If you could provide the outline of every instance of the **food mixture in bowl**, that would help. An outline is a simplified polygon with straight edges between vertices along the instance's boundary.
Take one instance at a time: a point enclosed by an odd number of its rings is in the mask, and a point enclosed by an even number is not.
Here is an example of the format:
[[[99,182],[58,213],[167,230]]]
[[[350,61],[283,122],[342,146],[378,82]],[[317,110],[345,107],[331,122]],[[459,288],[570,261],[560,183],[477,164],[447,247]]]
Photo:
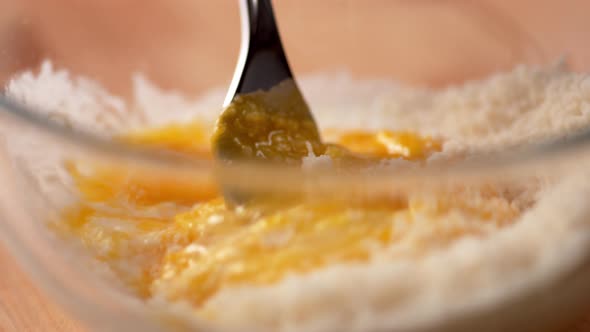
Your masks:
[[[526,283],[551,277],[553,272],[574,260],[570,254],[585,244],[590,233],[589,207],[581,199],[590,188],[583,174],[523,177],[520,181],[455,186],[445,191],[419,191],[370,199],[333,200],[329,197],[259,198],[236,207],[227,207],[214,181],[196,184],[163,175],[158,177],[111,164],[100,164],[78,159],[58,160],[47,147],[38,153],[22,138],[7,137],[7,148],[27,163],[44,166],[40,186],[47,195],[57,196],[55,185],[42,182],[51,176],[60,178],[61,189],[69,193],[56,217],[46,220],[50,229],[67,241],[79,244],[92,259],[107,267],[111,276],[133,296],[152,306],[161,306],[178,315],[192,315],[221,326],[274,331],[346,331],[404,327],[496,301]],[[390,168],[423,167],[438,160],[463,161],[479,151],[501,151],[544,139],[566,136],[590,125],[590,77],[568,72],[561,64],[545,67],[523,67],[480,81],[437,91],[405,87],[386,81],[360,81],[343,74],[306,77],[300,82],[321,129],[325,145],[315,150],[310,144],[300,166],[311,171],[316,167],[359,172]],[[194,102],[160,91],[138,76],[134,102],[127,103],[107,93],[90,81],[71,77],[45,63],[39,73],[27,73],[13,80],[6,90],[11,97],[65,121],[119,141],[197,158],[211,158],[210,140],[224,91],[216,90]],[[260,141],[266,152],[281,143],[279,134]]]

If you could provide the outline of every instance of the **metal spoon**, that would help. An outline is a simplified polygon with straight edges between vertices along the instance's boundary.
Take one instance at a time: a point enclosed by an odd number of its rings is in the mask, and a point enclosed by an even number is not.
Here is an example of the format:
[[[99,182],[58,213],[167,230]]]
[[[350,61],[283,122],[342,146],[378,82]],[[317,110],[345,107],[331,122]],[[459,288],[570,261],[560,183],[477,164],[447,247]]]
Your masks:
[[[314,119],[294,79],[283,49],[270,0],[241,0],[240,4],[242,28],[242,45],[235,73],[224,103],[225,109],[218,119],[215,133],[213,137],[213,150],[218,160],[230,164],[235,161],[253,161],[291,164],[300,162],[302,158],[310,154],[321,154],[324,148]],[[226,200],[236,203],[244,202],[249,195],[233,192],[221,181]]]
[[[224,103],[224,107],[228,106],[237,95],[263,90],[268,90],[285,80],[293,78],[281,41],[270,0],[240,0],[240,7],[242,30],[242,43],[237,66]]]

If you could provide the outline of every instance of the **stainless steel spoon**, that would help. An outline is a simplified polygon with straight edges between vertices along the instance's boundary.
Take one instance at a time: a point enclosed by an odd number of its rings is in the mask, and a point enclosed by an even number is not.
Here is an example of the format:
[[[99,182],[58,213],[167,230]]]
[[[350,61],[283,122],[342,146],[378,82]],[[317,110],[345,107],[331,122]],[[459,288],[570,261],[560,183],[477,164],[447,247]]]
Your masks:
[[[225,110],[219,117],[213,140],[213,150],[218,160],[230,164],[236,161],[250,161],[291,164],[300,162],[302,158],[310,153],[320,154],[324,151],[315,121],[294,79],[281,42],[270,0],[240,0],[242,28],[242,44],[236,70],[224,103]],[[250,194],[239,194],[229,189],[220,178],[226,200],[235,203],[243,203]]]
[[[224,107],[229,106],[236,96],[261,90],[269,90],[282,82],[293,78],[286,56],[284,52],[270,0],[240,0],[242,42],[237,65],[234,76],[224,102]],[[309,108],[303,111],[309,112]]]

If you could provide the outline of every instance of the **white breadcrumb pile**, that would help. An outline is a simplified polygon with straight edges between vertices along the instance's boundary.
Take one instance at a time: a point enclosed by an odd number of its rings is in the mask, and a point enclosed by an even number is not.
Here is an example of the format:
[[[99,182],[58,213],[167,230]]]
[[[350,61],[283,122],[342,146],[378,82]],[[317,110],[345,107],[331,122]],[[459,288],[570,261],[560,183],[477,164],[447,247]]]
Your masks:
[[[405,331],[418,326],[430,326],[443,318],[487,307],[536,285],[556,277],[559,271],[575,264],[581,252],[590,246],[590,186],[589,167],[576,173],[555,175],[557,180],[535,182],[523,190],[521,204],[528,207],[511,226],[490,230],[491,235],[482,238],[466,237],[416,259],[396,253],[404,247],[389,248],[366,263],[329,265],[306,274],[288,276],[274,284],[262,286],[242,285],[224,288],[203,304],[202,312],[215,313],[217,325],[240,331]],[[497,74],[486,79],[440,90],[418,89],[383,80],[357,80],[347,74],[325,74],[301,77],[300,85],[320,127],[326,129],[405,130],[444,139],[443,150],[431,157],[467,156],[481,149],[494,151],[537,142],[544,139],[566,137],[590,126],[590,76],[571,72],[561,63],[543,67],[520,66],[509,72]],[[158,126],[168,123],[198,120],[212,125],[219,113],[225,92],[222,87],[192,99],[159,89],[141,76],[133,77],[134,93],[130,102],[111,95],[93,81],[71,75],[45,62],[39,72],[21,74],[8,84],[6,91],[10,98],[56,120],[81,129],[108,136],[133,129]],[[54,191],[69,192],[71,183],[60,162],[59,153],[38,142],[33,145],[24,131],[21,135],[4,135],[8,151],[33,170],[41,188],[50,196],[58,197]],[[162,297],[156,297],[144,304],[181,319],[191,319],[192,311],[188,303],[169,303]],[[304,167],[332,163],[328,157],[310,155],[304,159]],[[428,224],[424,223],[419,232],[428,232]]]

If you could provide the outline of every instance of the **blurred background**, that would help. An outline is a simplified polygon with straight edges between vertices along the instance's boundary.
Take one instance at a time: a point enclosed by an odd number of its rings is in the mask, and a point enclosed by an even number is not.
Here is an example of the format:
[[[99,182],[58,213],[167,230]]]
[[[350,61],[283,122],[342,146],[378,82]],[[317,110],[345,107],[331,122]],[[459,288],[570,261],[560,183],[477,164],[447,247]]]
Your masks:
[[[440,86],[475,78],[522,63],[545,63],[566,55],[568,63],[578,70],[590,69],[590,45],[587,40],[590,23],[587,14],[590,10],[589,0],[477,0],[376,0],[362,1],[340,0],[276,0],[275,6],[286,49],[294,70],[299,74],[321,69],[346,69],[358,76],[389,77],[413,84]],[[121,0],[0,0],[0,85],[14,73],[34,65],[45,57],[77,73],[94,77],[116,94],[130,93],[130,73],[141,71],[164,88],[175,88],[194,95],[211,86],[225,84],[231,79],[239,44],[239,25],[237,0],[205,1],[184,0],[164,1]],[[382,7],[377,17],[367,9],[372,6]]]

